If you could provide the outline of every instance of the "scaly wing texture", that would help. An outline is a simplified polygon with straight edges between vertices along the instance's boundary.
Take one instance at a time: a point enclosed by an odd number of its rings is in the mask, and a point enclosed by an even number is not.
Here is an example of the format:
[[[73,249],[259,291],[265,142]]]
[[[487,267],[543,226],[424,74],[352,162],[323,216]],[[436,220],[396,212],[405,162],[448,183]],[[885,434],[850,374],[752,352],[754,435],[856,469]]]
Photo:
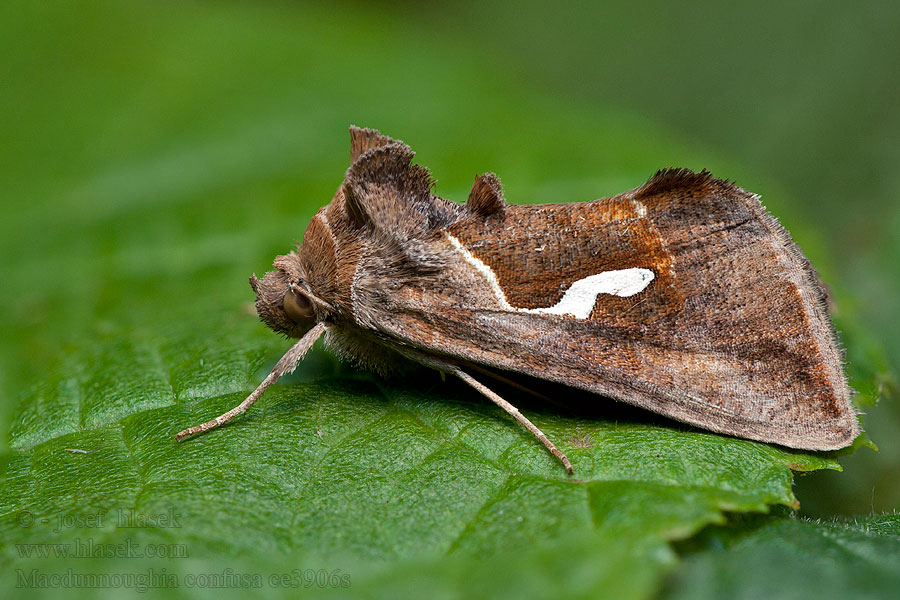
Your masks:
[[[470,362],[520,372],[607,395],[710,430],[806,449],[832,449],[848,445],[859,431],[818,277],[784,229],[766,212],[756,197],[705,173],[667,169],[631,193],[593,202],[537,206],[504,205],[467,211],[454,223],[430,234],[431,262],[445,265],[439,277],[407,278],[382,287],[375,282],[390,280],[391,270],[378,271],[383,262],[361,263],[365,281],[353,293],[366,311],[366,320],[384,338],[404,344],[415,357],[437,356],[459,363]],[[653,280],[635,294],[600,293],[586,318],[537,312],[558,303],[573,283],[596,274],[626,269],[652,270]]]

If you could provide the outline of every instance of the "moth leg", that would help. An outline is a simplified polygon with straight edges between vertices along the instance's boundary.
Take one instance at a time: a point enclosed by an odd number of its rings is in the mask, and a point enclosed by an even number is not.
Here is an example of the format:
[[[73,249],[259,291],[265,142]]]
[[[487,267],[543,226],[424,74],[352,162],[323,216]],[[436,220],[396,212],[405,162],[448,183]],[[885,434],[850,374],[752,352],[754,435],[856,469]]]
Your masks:
[[[529,394],[544,401],[553,402],[553,400],[545,395],[535,391],[513,380],[487,369],[474,364],[468,364],[467,367],[475,370],[483,374],[493,378],[500,382],[515,388],[521,391]]]
[[[493,402],[514,418],[540,440],[549,451],[562,462],[569,474],[574,474],[574,470],[568,458],[548,439],[544,433],[529,420],[514,406],[487,387],[460,369],[454,368],[453,373]]]
[[[263,381],[242,403],[210,421],[188,428],[176,434],[176,441],[181,441],[187,437],[204,432],[224,424],[239,415],[245,412],[261,397],[263,393],[283,375],[287,373],[293,372],[303,357],[325,330],[323,323],[318,323],[285,353],[270,373]]]

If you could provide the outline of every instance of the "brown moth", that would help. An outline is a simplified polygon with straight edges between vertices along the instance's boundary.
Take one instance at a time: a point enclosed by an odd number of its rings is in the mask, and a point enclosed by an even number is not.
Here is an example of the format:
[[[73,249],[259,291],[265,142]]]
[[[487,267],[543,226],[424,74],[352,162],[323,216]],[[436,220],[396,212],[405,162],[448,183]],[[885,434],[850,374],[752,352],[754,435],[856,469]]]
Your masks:
[[[496,174],[478,175],[465,206],[434,196],[429,171],[413,163],[411,148],[374,130],[351,127],[351,165],[333,200],[314,216],[297,251],[275,258],[275,270],[251,280],[260,319],[277,332],[299,339],[260,386],[240,405],[216,419],[177,433],[178,440],[217,426],[246,411],[275,380],[293,370],[321,334],[340,356],[369,369],[387,373],[396,361],[408,359],[460,377],[523,424],[572,472],[570,461],[525,416],[470,374],[487,368],[530,375],[623,401],[711,431],[807,450],[832,450],[848,446],[860,431],[836,338],[825,308],[825,294],[812,267],[785,230],[764,209],[757,197],[708,173],[677,169],[660,170],[644,186],[613,197],[582,203],[519,206],[506,204]]]

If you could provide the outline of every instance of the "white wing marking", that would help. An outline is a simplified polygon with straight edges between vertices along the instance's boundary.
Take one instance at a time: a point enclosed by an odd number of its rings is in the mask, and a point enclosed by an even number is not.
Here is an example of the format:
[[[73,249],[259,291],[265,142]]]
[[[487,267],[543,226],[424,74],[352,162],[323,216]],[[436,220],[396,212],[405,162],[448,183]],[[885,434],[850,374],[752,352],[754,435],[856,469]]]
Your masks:
[[[653,271],[643,268],[633,268],[603,272],[575,281],[565,293],[562,299],[554,305],[549,307],[531,309],[514,307],[508,302],[496,276],[492,269],[466,249],[458,239],[445,231],[444,235],[453,246],[463,257],[486,280],[502,309],[512,311],[573,316],[579,319],[587,319],[596,303],[596,298],[600,293],[624,297],[630,297],[643,291],[655,277]]]

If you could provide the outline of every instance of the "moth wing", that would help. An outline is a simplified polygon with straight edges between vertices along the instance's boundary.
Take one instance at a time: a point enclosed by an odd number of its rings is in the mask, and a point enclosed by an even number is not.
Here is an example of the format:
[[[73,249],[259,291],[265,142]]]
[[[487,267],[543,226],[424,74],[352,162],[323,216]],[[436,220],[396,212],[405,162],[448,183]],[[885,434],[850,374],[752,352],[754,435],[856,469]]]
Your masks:
[[[847,446],[860,431],[817,275],[787,233],[763,208],[757,197],[705,173],[671,170],[658,173],[644,186],[612,198],[584,203],[535,206],[502,205],[489,215],[475,214],[435,233],[426,250],[418,249],[419,259],[444,265],[438,275],[408,276],[386,283],[391,273],[369,264],[354,293],[370,325],[414,357],[480,365],[526,374],[598,393],[713,431],[804,449],[826,450]],[[588,302],[584,296],[565,304],[566,293],[597,276],[624,271],[632,287],[601,285],[582,317],[564,310]]]

